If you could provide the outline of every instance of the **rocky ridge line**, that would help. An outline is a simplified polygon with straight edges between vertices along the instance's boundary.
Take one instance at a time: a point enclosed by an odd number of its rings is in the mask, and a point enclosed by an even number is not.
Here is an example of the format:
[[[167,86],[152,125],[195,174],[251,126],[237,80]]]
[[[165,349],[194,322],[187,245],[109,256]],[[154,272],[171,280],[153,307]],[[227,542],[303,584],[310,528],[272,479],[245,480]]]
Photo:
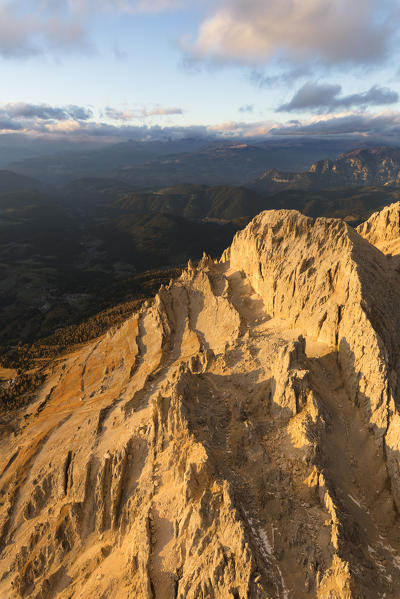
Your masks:
[[[384,147],[377,147],[373,148],[362,148],[341,154],[335,160],[327,159],[318,160],[306,171],[298,173],[294,172],[284,172],[274,169],[267,171],[256,180],[260,188],[272,191],[277,191],[281,189],[318,189],[322,190],[366,186],[382,186],[397,187],[400,183],[400,152],[398,148]]]
[[[310,219],[294,211],[261,212],[236,238],[218,263],[205,256],[196,269],[190,263],[180,279],[161,289],[156,298],[120,327],[53,366],[53,372],[34,403],[21,413],[14,429],[1,440],[0,450],[6,457],[1,475],[0,546],[3,569],[0,579],[0,596],[33,598],[140,597],[151,599],[218,598],[302,599],[397,597],[400,589],[400,537],[397,526],[400,503],[398,378],[399,374],[398,303],[400,287],[393,261],[340,220]]]

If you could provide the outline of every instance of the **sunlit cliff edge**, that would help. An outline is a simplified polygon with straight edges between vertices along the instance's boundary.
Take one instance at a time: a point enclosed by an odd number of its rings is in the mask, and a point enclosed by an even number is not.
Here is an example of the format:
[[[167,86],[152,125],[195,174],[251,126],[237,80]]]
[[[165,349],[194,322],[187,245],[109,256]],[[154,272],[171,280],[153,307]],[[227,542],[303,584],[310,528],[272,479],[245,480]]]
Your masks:
[[[393,204],[355,230],[341,220],[308,218],[295,211],[268,211],[257,215],[216,262],[205,255],[197,268],[190,263],[184,273],[117,329],[52,364],[52,372],[32,403],[18,412],[13,422],[3,426],[0,444],[0,597],[39,599],[133,598],[154,599],[303,599],[399,598],[400,594],[400,276],[396,256],[400,251],[399,204]]]

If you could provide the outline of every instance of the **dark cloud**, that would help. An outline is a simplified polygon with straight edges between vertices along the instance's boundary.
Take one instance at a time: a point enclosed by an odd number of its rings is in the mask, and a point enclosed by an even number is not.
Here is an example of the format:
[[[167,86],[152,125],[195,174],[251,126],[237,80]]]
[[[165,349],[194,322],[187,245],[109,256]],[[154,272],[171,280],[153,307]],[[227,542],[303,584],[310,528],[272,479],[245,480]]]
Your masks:
[[[93,116],[93,112],[91,108],[72,105],[61,107],[56,107],[43,104],[37,105],[19,102],[15,103],[10,103],[0,106],[0,131],[23,131],[33,133],[42,133],[47,134],[58,128],[64,128],[69,131],[79,129],[80,125],[90,120]]]
[[[323,136],[327,135],[344,136],[361,134],[364,135],[382,135],[391,136],[398,132],[400,125],[400,113],[396,112],[378,115],[363,113],[365,114],[356,114],[340,117],[334,117],[306,123],[300,123],[296,121],[292,124],[271,129],[270,134],[275,136],[279,135],[284,136],[304,136],[308,135]]]
[[[278,106],[277,112],[283,111],[302,110],[306,109],[331,106],[333,101],[341,91],[341,86],[332,84],[315,84],[308,82],[301,88],[297,92],[289,103]]]
[[[21,123],[15,120],[11,119],[6,116],[3,116],[0,112],[0,131],[18,131],[23,129],[23,127]]]
[[[203,138],[216,137],[212,135],[206,126],[176,126],[164,127],[157,125],[152,126],[144,125],[137,126],[133,125],[114,125],[102,122],[81,122],[79,128],[72,132],[67,129],[58,129],[54,133],[57,135],[63,135],[67,137],[83,138],[90,137],[118,140],[123,139],[128,139],[144,141],[178,139],[189,137],[205,137]]]
[[[93,110],[87,107],[82,107],[74,105],[69,105],[64,109],[66,114],[71,118],[82,121],[86,121],[93,117]]]
[[[289,103],[283,104],[277,108],[276,112],[286,112],[308,110],[317,110],[321,112],[330,112],[341,109],[347,109],[353,107],[366,107],[374,105],[387,105],[396,103],[399,99],[398,93],[393,90],[375,85],[365,92],[343,96],[340,95],[342,89],[341,85],[325,83],[321,84],[308,82],[298,90]]]
[[[54,107],[44,104],[36,105],[20,102],[16,103],[10,103],[3,106],[2,112],[8,116],[23,119],[29,119],[50,120],[63,121],[71,119],[84,121],[89,119],[93,116],[93,112],[90,108],[73,105],[62,107]]]

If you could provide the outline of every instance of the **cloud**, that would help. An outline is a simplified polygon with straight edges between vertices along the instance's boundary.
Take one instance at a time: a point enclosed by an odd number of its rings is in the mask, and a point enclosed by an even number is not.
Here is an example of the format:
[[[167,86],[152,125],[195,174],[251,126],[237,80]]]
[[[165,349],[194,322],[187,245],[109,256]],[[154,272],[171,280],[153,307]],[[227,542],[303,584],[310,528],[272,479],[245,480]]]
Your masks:
[[[172,11],[185,7],[188,1],[182,0],[105,0],[101,0],[99,3],[101,8],[116,11],[122,13],[156,13]]]
[[[127,109],[123,111],[110,107],[106,107],[105,114],[109,119],[126,122],[136,119],[148,118],[154,116],[163,116],[180,115],[184,113],[183,109],[178,107],[163,107],[158,105],[153,108],[145,109],[147,108]]]
[[[177,10],[188,5],[188,0],[154,0],[150,1],[146,0],[33,0],[37,8],[44,11],[63,13],[67,8],[71,13],[80,14],[94,14],[100,11],[134,14],[135,13],[157,13]]]
[[[133,120],[159,116],[178,115],[183,114],[183,109],[176,107],[164,107],[157,105],[151,108],[140,108],[136,110],[128,110],[122,111],[108,106],[101,116],[118,123],[112,124],[99,121],[92,108],[87,106],[68,105],[64,106],[53,106],[46,104],[32,104],[21,102],[17,102],[0,105],[0,131],[15,131],[19,130],[34,133],[53,133],[68,134],[72,132],[77,132],[87,135],[98,135],[103,134],[107,135],[110,130],[115,137],[123,135],[124,131],[131,128],[133,132],[141,128],[129,123]]]
[[[14,132],[14,135],[44,136],[46,138],[60,138],[71,141],[117,141],[122,139],[147,140],[158,140],[179,139],[187,137],[198,137],[206,140],[260,138],[286,139],[304,137],[316,137],[353,138],[357,140],[368,138],[385,143],[397,143],[400,132],[400,112],[387,110],[376,114],[368,112],[344,114],[326,114],[313,117],[307,120],[294,119],[284,123],[273,121],[260,121],[252,122],[230,121],[209,125],[162,126],[131,122],[131,115],[109,107],[103,113],[111,122],[105,122],[96,116],[90,107],[36,105],[19,102],[0,106],[0,134]],[[147,114],[168,114],[170,110],[158,106],[152,109],[138,109]]]
[[[276,136],[323,136],[330,135],[341,136],[358,135],[371,136],[375,135],[390,136],[398,135],[400,127],[400,112],[387,111],[379,114],[364,113],[362,114],[352,114],[336,116],[328,116],[303,122],[295,121],[290,124],[277,126],[271,129],[270,134]]]
[[[365,92],[343,96],[339,96],[343,87],[339,85],[325,83],[321,84],[311,82],[307,82],[298,90],[289,103],[283,104],[277,108],[276,112],[286,112],[316,109],[320,111],[331,112],[342,109],[350,108],[355,106],[362,107],[393,104],[399,101],[399,94],[393,90],[375,85]]]
[[[39,10],[19,10],[19,2],[0,4],[0,56],[7,59],[14,58],[25,58],[42,54],[48,51],[55,53],[70,51],[90,52],[92,48],[86,31],[82,23],[78,20],[69,16],[52,14]]]
[[[254,108],[254,106],[249,104],[248,105],[244,105],[240,107],[239,108],[239,112],[244,113],[252,113]]]
[[[164,107],[157,105],[151,108],[140,108],[135,111],[127,110],[123,111],[109,107],[105,109],[103,115],[96,115],[91,107],[74,105],[58,106],[53,106],[46,104],[30,104],[22,102],[17,102],[0,105],[0,133],[18,131],[22,134],[35,135],[40,134],[54,136],[64,136],[76,139],[81,138],[112,138],[116,140],[121,138],[148,139],[163,139],[167,137],[183,137],[187,135],[193,135],[204,136],[208,135],[206,126],[167,127],[130,124],[130,120],[155,116],[179,115],[183,113],[182,108],[172,107]],[[115,123],[103,122],[100,117],[115,121]]]
[[[125,122],[132,120],[134,117],[132,113],[129,109],[123,111],[121,110],[116,109],[112,107],[106,107],[104,111],[104,115],[108,118],[112,120],[118,121]]]
[[[0,112],[2,112],[10,117],[25,119],[54,120],[63,121],[71,119],[84,121],[90,119],[93,115],[93,111],[89,108],[72,105],[61,107],[54,107],[44,104],[36,105],[20,102],[16,103],[9,103],[4,105]]]
[[[367,112],[360,114],[326,115],[301,121],[296,119],[284,124],[275,122],[256,122],[248,123],[231,121],[208,127],[208,131],[226,138],[232,137],[247,138],[275,138],[280,137],[284,138],[309,137],[322,138],[320,137],[351,138],[359,140],[363,138],[369,138],[383,142],[398,144],[398,138],[400,131],[400,112],[388,110],[377,114]]]
[[[93,52],[90,36],[91,26],[99,14],[157,14],[195,7],[197,15],[205,11],[207,15],[201,22],[194,40],[182,42],[188,61],[232,62],[249,65],[265,65],[271,61],[278,65],[291,64],[293,74],[299,65],[307,63],[328,65],[347,64],[377,64],[387,56],[398,30],[399,14],[398,0],[288,0],[218,0],[202,2],[198,0],[0,0],[0,55],[4,58],[24,58],[42,54],[78,51]],[[114,54],[122,55],[118,48]]]
[[[89,108],[72,105],[61,107],[51,106],[44,104],[37,105],[20,102],[15,103],[10,103],[0,106],[0,131],[23,131],[33,133],[42,132],[46,133],[54,131],[58,129],[68,128],[70,131],[79,129],[83,124],[93,117],[93,111]]]
[[[225,134],[227,133],[231,134],[235,132],[237,132],[240,127],[240,124],[233,121],[229,121],[214,125],[211,125],[207,128],[211,131],[212,131]]]
[[[286,104],[282,104],[277,110],[277,112],[284,111],[300,110],[330,106],[342,89],[340,85],[330,84],[320,84],[306,83],[303,87],[299,89],[290,102]]]
[[[399,20],[397,0],[307,0],[220,0],[214,13],[203,21],[193,44],[185,48],[195,59],[258,65],[274,60],[296,65],[306,62],[328,65],[377,63],[386,57]]]
[[[38,0],[41,7],[51,11],[64,11],[66,6],[71,12],[80,14],[91,13],[102,11],[133,14],[136,13],[158,13],[177,10],[184,7],[188,4],[187,0],[154,0],[150,1],[146,0]]]
[[[133,117],[130,111],[123,112],[108,106],[104,112],[104,116],[117,122],[113,123],[96,120],[91,108],[75,106],[60,107],[45,105],[30,105],[22,102],[0,106],[0,134],[12,131],[27,135],[40,135],[70,138],[72,140],[94,138],[112,139],[159,140],[178,139],[188,137],[198,137],[208,139],[214,139],[247,136],[257,131],[267,132],[274,124],[259,123],[247,124],[233,121],[210,126],[204,125],[167,126],[142,124],[136,125],[129,122]],[[182,110],[177,108],[164,108],[159,106],[152,109],[139,109],[137,114],[154,115],[182,114]]]
[[[140,116],[144,117],[157,116],[178,115],[183,114],[183,110],[181,108],[175,107],[169,107],[163,108],[165,107],[158,106],[153,109],[147,110],[143,110],[140,112]]]
[[[83,139],[94,138],[117,141],[123,139],[129,139],[141,141],[164,140],[182,139],[188,137],[208,138],[213,136],[206,126],[170,126],[162,127],[159,125],[133,125],[129,124],[117,125],[101,122],[90,121],[86,122],[66,121],[51,125],[47,125],[45,129],[36,130],[30,131],[31,134],[40,133],[46,133],[55,136],[64,136],[73,139]]]
[[[315,69],[310,67],[310,65],[302,64],[304,65],[292,66],[286,66],[282,65],[279,74],[270,75],[265,73],[261,70],[256,68],[250,70],[248,74],[248,78],[251,83],[260,89],[267,88],[276,87],[281,84],[291,84],[296,80],[310,75]]]
[[[93,45],[90,40],[89,28],[94,18],[99,12],[111,12],[115,14],[156,13],[175,10],[183,7],[188,3],[184,0],[41,0],[0,0],[0,57],[7,59],[22,59],[47,54],[60,54],[77,51],[89,53],[93,52]],[[124,52],[114,49],[119,59]]]
[[[56,123],[50,123],[34,129],[30,133],[44,133],[85,138],[91,137],[98,138],[127,139],[142,140],[140,141],[179,139],[190,137],[204,138],[209,140],[218,139],[233,139],[249,137],[266,136],[276,123],[246,123],[231,121],[208,126],[204,125],[167,126],[153,125],[134,125],[126,123],[119,125],[92,121],[88,122],[64,121]]]
[[[18,131],[23,129],[23,125],[19,122],[15,120],[8,118],[7,115],[2,115],[0,112],[0,131]]]

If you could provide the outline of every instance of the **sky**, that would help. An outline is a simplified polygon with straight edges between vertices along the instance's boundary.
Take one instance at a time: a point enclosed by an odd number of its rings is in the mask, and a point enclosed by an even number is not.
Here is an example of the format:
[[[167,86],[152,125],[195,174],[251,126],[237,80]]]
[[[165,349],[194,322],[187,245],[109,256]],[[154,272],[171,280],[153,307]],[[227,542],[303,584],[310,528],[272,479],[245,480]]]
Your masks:
[[[154,139],[200,135],[220,138],[312,135],[344,135],[379,136],[390,141],[397,139],[400,131],[400,38],[400,2],[396,0],[198,0],[0,0],[0,73],[2,84],[0,103],[0,132],[59,137],[109,139]]]

